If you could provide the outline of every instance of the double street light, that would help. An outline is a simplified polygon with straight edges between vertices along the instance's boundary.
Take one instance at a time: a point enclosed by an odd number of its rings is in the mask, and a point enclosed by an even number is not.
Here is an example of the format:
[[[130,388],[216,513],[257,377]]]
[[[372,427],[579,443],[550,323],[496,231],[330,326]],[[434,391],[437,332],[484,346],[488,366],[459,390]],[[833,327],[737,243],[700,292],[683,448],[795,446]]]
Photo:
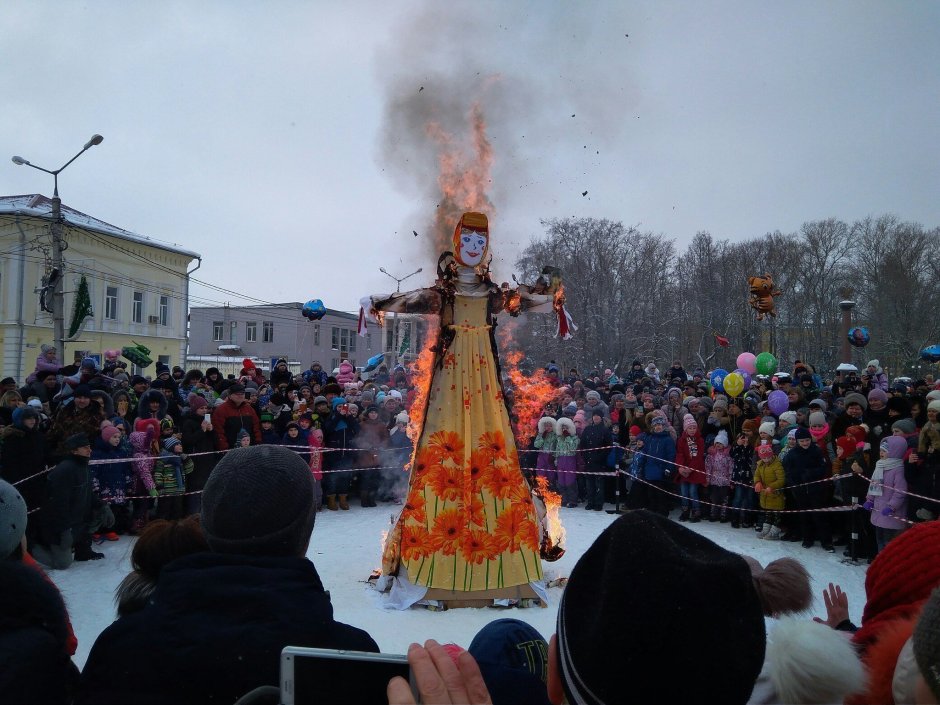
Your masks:
[[[61,202],[58,192],[58,175],[87,150],[103,142],[103,137],[98,134],[94,134],[77,154],[56,170],[50,170],[34,164],[19,156],[13,156],[12,160],[15,164],[28,166],[54,176],[54,191],[52,200],[52,221],[51,228],[53,243],[53,259],[52,263],[53,271],[59,273],[50,283],[52,287],[53,317],[55,344],[58,353],[64,362],[64,336],[63,265],[63,259],[62,255],[67,246],[62,236],[62,229]]]
[[[402,282],[413,276],[422,272],[423,268],[419,268],[415,271],[403,277],[396,277],[388,272],[384,267],[380,267],[379,271],[396,281],[396,293],[400,293],[400,287]],[[395,363],[397,364],[399,355],[398,355],[399,335],[399,319],[398,314],[395,314],[394,341],[395,349],[393,350]]]

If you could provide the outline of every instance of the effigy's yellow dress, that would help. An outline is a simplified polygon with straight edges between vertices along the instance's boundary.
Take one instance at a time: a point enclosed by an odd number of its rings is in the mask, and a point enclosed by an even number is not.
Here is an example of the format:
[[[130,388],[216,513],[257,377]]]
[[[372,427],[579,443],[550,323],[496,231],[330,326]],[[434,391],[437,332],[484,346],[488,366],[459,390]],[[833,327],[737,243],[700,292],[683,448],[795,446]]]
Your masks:
[[[495,343],[493,301],[500,299],[497,289],[468,267],[459,267],[452,295],[434,288],[363,300],[374,310],[440,315],[440,339],[448,342],[435,355],[422,430],[415,449],[404,508],[383,549],[383,574],[407,582],[412,598],[401,602],[401,607],[421,599],[446,601],[450,604],[479,605],[495,599],[521,599],[539,597],[542,574],[539,524],[530,486],[522,474],[504,395]]]

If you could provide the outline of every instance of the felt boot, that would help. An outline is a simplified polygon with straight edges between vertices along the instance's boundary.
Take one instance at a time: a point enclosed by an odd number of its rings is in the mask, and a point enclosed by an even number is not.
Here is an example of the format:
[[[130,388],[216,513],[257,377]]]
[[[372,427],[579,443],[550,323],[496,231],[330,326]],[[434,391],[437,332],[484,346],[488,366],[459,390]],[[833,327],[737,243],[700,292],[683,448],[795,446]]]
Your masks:
[[[349,510],[350,508],[349,503],[348,505],[347,495],[343,494],[338,495],[339,507],[342,510]]]
[[[327,506],[330,511],[336,511],[338,508],[336,499],[336,495],[329,495],[326,497],[327,501]]]

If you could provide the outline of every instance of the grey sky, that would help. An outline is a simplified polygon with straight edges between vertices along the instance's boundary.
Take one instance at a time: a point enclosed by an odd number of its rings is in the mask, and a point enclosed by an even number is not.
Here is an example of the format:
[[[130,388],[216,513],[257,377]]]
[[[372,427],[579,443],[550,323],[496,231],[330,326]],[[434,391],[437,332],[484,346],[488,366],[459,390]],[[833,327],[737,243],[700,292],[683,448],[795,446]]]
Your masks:
[[[940,41],[940,2],[702,3],[691,2],[369,3],[305,2],[71,3],[11,0],[5,3],[0,77],[7,91],[0,117],[0,194],[52,193],[52,178],[8,161],[14,153],[50,169],[62,165],[96,131],[106,140],[62,173],[59,193],[68,205],[119,226],[203,253],[201,279],[269,301],[321,299],[330,307],[354,311],[360,295],[394,286],[377,268],[401,275],[425,266],[408,284],[427,283],[436,257],[427,234],[434,215],[436,166],[415,118],[441,108],[446,125],[465,136],[464,116],[475,96],[482,104],[494,153],[492,243],[497,275],[506,279],[521,248],[540,231],[539,218],[590,216],[612,218],[668,235],[683,245],[698,229],[735,240],[774,230],[793,231],[805,220],[833,216],[848,220],[889,211],[931,227],[940,225]],[[199,300],[248,302],[195,285]]]

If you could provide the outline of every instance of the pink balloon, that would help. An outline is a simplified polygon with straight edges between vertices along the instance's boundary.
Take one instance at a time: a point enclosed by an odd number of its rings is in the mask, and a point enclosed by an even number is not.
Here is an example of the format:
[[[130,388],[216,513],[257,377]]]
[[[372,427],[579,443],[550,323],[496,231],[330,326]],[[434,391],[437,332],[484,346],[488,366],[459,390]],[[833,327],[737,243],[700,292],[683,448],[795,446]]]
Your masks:
[[[756,373],[756,358],[754,354],[750,352],[742,352],[737,358],[737,367],[746,371],[752,375]]]

